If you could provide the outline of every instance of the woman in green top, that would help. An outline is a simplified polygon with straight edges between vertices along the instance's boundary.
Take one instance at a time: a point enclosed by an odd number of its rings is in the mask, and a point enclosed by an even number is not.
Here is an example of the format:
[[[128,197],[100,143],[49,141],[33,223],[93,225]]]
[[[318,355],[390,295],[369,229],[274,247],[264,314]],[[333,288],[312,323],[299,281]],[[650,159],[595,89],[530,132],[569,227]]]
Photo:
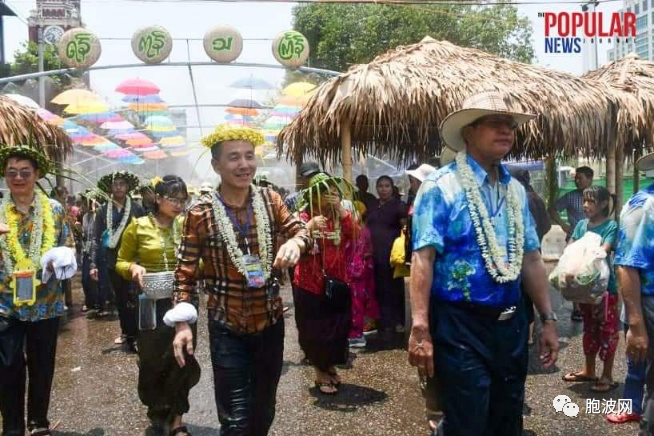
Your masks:
[[[616,249],[618,224],[611,218],[610,203],[611,195],[605,187],[591,186],[583,191],[583,207],[586,218],[578,222],[571,237],[571,242],[581,239],[586,232],[592,232],[600,235],[602,248],[606,251],[610,274],[607,291],[599,304],[580,304],[583,318],[583,346],[585,357],[585,367],[580,371],[569,373],[563,377],[563,381],[574,382],[594,382],[590,389],[596,392],[607,392],[615,388],[617,384],[613,382],[612,373],[615,354],[619,338],[618,319],[618,301],[617,288],[614,270],[611,259],[611,252]],[[604,364],[601,377],[597,379],[595,369],[596,357],[598,353]]]
[[[177,365],[173,354],[172,345],[175,333],[174,328],[166,326],[162,320],[164,315],[172,306],[172,298],[148,299],[143,293],[139,299],[141,310],[153,306],[156,313],[156,326],[140,327],[138,338],[139,370],[138,392],[141,400],[148,408],[148,413],[151,423],[148,435],[158,435],[185,436],[190,434],[182,424],[182,415],[189,410],[188,394],[191,388],[199,381],[200,367],[192,356],[187,356],[191,364],[181,368]],[[154,213],[132,220],[122,236],[116,267],[116,271],[126,279],[135,281],[142,289],[144,284],[144,276],[148,273],[175,271],[176,252],[181,236],[181,215],[188,200],[187,188],[183,180],[176,176],[168,175],[155,186],[156,203]],[[170,295],[172,296],[172,281],[170,281]]]

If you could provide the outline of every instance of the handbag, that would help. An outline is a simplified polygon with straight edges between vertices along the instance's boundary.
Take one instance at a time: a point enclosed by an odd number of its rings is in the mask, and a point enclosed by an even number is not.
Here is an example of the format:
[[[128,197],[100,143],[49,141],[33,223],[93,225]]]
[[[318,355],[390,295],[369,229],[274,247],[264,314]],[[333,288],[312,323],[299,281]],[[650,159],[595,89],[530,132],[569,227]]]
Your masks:
[[[157,300],[160,299],[171,298],[172,296],[174,281],[174,271],[163,271],[165,272],[149,273],[143,274],[143,292],[147,295],[149,299]]]
[[[324,249],[321,254],[322,264],[321,263],[324,284],[323,285],[323,294],[328,305],[336,311],[342,311],[349,310],[351,303],[351,293],[349,285],[344,281],[327,276],[325,272],[325,262]],[[323,237],[323,247],[325,243]]]

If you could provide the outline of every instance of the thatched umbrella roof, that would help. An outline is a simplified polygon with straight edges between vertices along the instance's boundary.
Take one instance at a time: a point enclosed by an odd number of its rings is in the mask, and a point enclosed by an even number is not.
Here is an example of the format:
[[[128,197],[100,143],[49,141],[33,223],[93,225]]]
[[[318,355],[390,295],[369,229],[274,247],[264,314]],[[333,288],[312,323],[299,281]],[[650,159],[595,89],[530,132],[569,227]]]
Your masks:
[[[593,83],[571,75],[509,60],[476,49],[459,47],[446,41],[437,41],[428,37],[419,43],[400,47],[376,58],[370,64],[354,66],[349,71],[322,84],[299,115],[277,138],[280,155],[284,150],[293,159],[306,154],[325,160],[338,160],[340,149],[339,135],[344,123],[351,123],[352,144],[357,151],[385,153],[404,159],[421,159],[438,154],[441,148],[438,126],[449,113],[460,108],[464,98],[480,92],[494,90],[501,92],[510,108],[539,114],[537,118],[518,131],[517,145],[512,152],[515,156],[538,157],[560,152],[572,157],[582,153],[588,156],[602,156],[609,142],[621,143],[620,134],[637,120],[639,112],[616,120],[617,107],[628,106],[638,109],[637,100],[614,92],[606,85]]]
[[[607,84],[619,92],[623,92],[637,99],[641,109],[641,116],[638,124],[625,133],[629,136],[625,141],[625,149],[626,155],[634,147],[644,146],[648,148],[652,147],[654,135],[654,62],[641,59],[636,55],[631,53],[624,58],[608,64],[586,74],[582,78],[591,81]],[[625,108],[621,112],[633,110],[633,108]],[[633,118],[633,114],[625,115]]]
[[[62,129],[47,123],[33,111],[20,105],[9,98],[0,95],[0,146],[15,145],[25,145],[31,143],[37,144],[42,147],[48,157],[53,160],[62,161],[73,149],[71,140]]]

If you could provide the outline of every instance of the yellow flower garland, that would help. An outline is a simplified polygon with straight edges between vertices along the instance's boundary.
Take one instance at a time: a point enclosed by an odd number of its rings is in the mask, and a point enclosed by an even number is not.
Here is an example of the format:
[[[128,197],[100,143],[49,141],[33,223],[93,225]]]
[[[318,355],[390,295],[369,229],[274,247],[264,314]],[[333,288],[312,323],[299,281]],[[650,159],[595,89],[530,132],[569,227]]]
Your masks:
[[[265,140],[263,134],[249,127],[236,127],[222,124],[216,127],[214,131],[201,139],[201,143],[207,147],[212,148],[223,142],[239,140],[246,141],[252,143],[255,147],[264,144]]]
[[[15,207],[7,207],[5,210],[5,218],[9,231],[6,236],[7,246],[9,251],[14,259],[14,265],[28,258],[27,254],[20,243],[19,238],[18,231],[20,219],[20,215],[16,212]],[[48,197],[42,194],[36,194],[41,204],[41,209],[43,233],[40,255],[41,257],[55,245],[55,225],[53,217],[53,212]],[[34,265],[35,270],[39,268],[39,265]],[[33,231],[32,236],[37,233]],[[39,225],[38,221],[35,225]],[[33,263],[33,259],[29,260]]]

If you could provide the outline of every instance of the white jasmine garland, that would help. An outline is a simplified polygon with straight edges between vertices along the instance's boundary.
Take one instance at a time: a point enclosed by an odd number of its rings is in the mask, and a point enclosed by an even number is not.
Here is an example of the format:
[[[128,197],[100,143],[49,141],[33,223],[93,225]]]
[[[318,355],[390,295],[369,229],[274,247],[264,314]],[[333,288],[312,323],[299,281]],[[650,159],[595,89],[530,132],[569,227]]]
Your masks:
[[[113,232],[113,197],[109,202],[107,206],[106,218],[107,226],[107,230],[109,234],[108,248],[115,248],[128,222],[130,214],[131,208],[131,198],[128,196],[125,201],[124,212],[121,220],[117,229]]]
[[[267,214],[263,197],[258,187],[251,185],[252,197],[252,203],[256,227],[259,250],[259,255],[261,259],[262,267],[265,281],[270,278],[272,267],[272,249],[273,251],[271,226]],[[247,278],[247,272],[244,260],[244,254],[238,244],[233,224],[228,215],[223,204],[218,198],[218,193],[213,193],[212,200],[212,207],[214,215],[217,221],[221,238],[226,245],[227,251],[232,262],[243,276]]]
[[[505,263],[485,204],[482,198],[479,187],[472,170],[467,161],[467,153],[463,151],[458,153],[456,158],[457,169],[467,200],[471,218],[475,231],[477,240],[486,269],[495,281],[499,283],[506,283],[516,280],[520,274],[524,249],[524,225],[521,210],[522,205],[513,182],[509,183],[506,196],[508,225],[508,263]]]

